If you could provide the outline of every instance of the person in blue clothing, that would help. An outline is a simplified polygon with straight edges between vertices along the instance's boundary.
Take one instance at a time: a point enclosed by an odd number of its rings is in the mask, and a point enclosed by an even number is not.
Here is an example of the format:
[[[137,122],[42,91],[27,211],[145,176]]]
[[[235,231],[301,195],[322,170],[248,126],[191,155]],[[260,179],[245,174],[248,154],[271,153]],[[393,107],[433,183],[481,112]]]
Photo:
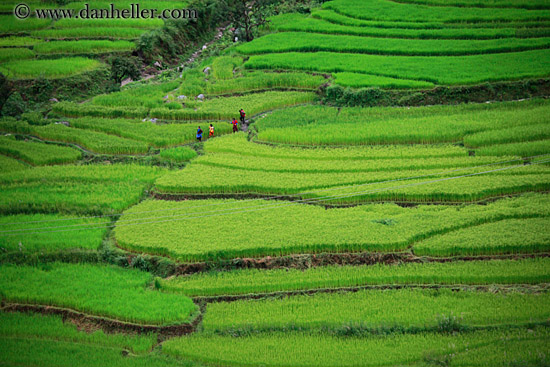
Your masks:
[[[198,128],[196,136],[197,139],[200,143],[202,140],[202,136],[203,132],[201,128],[200,127],[199,125]]]

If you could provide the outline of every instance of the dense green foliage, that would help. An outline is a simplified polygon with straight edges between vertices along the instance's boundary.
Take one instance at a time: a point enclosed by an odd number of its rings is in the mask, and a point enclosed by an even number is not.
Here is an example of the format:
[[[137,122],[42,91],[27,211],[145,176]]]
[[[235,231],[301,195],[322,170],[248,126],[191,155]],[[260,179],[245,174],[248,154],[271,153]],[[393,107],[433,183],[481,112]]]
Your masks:
[[[90,333],[77,330],[76,326],[62,321],[61,317],[57,316],[42,316],[34,314],[8,313],[0,313],[0,338],[14,341],[23,339],[34,340],[49,340],[53,341],[102,346],[110,348],[120,348],[129,349],[134,353],[143,354],[151,350],[156,341],[156,335],[152,334],[151,335],[137,336],[121,334],[107,334],[102,331],[97,331]]]
[[[40,60],[31,60],[13,61],[0,65],[0,72],[11,78],[20,79],[34,79],[38,77],[51,78],[62,78],[97,69],[103,65],[99,61],[90,59],[75,57],[70,58],[64,58],[52,60],[48,59]]]
[[[528,324],[544,322],[550,314],[550,295],[546,294],[533,295],[516,293],[506,294],[494,294],[487,292],[466,291],[458,292],[447,289],[433,290],[411,289],[400,290],[365,290],[354,293],[319,293],[312,296],[308,295],[277,299],[246,300],[209,304],[203,321],[204,331],[228,334],[242,330],[258,331],[283,330],[290,328],[333,330],[347,326],[373,330],[392,329],[408,331],[429,330],[438,330],[443,316],[453,316],[459,319],[461,328]]]
[[[419,88],[427,89],[433,87],[433,83],[422,81],[392,78],[374,75],[363,74],[344,72],[339,73],[334,73],[335,79],[335,83],[344,86],[356,88],[367,87],[393,88],[398,89],[421,89]]]
[[[138,323],[168,324],[188,322],[197,313],[197,308],[189,298],[180,296],[161,293],[149,288],[152,278],[151,274],[132,269],[126,269],[105,265],[78,265],[56,263],[39,267],[3,265],[0,269],[0,291],[4,301],[62,307],[101,316]]]
[[[196,151],[188,147],[178,147],[174,148],[166,149],[161,150],[160,155],[161,158],[177,162],[181,162],[188,161],[196,157],[197,155]]]
[[[298,32],[284,32],[270,34],[238,47],[237,50],[245,54],[255,54],[293,52],[313,52],[324,51],[333,52],[390,55],[417,55],[422,56],[487,54],[491,53],[520,51],[550,47],[550,38],[519,39],[513,38],[490,40],[411,40],[396,38],[380,38],[339,35],[333,35]]]
[[[0,173],[8,173],[28,168],[26,165],[12,158],[7,157],[3,155],[0,155]]]
[[[73,162],[81,158],[81,153],[74,149],[67,147],[49,144],[45,144],[37,142],[16,140],[11,138],[4,137],[0,137],[0,152],[4,154],[18,158],[34,165],[41,165],[61,163],[68,163]]]
[[[3,63],[14,60],[19,60],[30,59],[34,58],[35,54],[33,51],[27,48],[0,48],[0,63]]]
[[[258,256],[277,256],[295,253],[368,251],[400,251],[414,245],[417,241],[455,230],[509,218],[524,218],[547,216],[548,199],[543,195],[531,195],[519,198],[503,200],[483,206],[468,206],[461,208],[450,206],[419,206],[415,208],[403,208],[393,204],[365,205],[352,208],[326,210],[322,207],[310,205],[264,201],[209,200],[198,203],[188,201],[174,202],[147,200],[128,210],[119,220],[115,232],[118,243],[123,248],[168,256],[185,261]],[[453,254],[468,255],[475,253],[498,253],[500,248],[482,247],[475,243],[463,242]],[[196,237],[196,229],[214,220],[216,231],[208,231]],[[516,252],[530,252],[538,249],[515,244],[510,247]],[[544,233],[537,236],[526,231],[535,241],[541,241],[547,245]],[[235,228],[234,218],[238,218],[242,226]],[[151,214],[158,211],[162,214]]]
[[[100,246],[107,229],[108,218],[76,218],[68,216],[56,215],[34,214],[30,215],[13,215],[0,217],[0,247],[3,252],[23,252],[27,253],[46,252],[52,252],[69,249],[86,249],[95,250]]]
[[[130,51],[135,48],[135,44],[127,41],[120,41],[81,40],[77,41],[53,41],[41,43],[34,46],[33,50],[39,54],[89,54],[96,53],[115,52]]]
[[[428,81],[440,84],[474,84],[488,81],[543,77],[548,74],[550,59],[550,51],[546,49],[531,51],[481,55],[444,57],[408,56],[391,56],[339,53],[324,52],[310,53],[297,53],[293,52],[261,55],[254,55],[245,63],[245,67],[252,69],[288,69],[327,72],[353,72],[379,75],[384,76]]]
[[[259,270],[255,269],[247,269],[224,272],[201,273],[186,277],[173,278],[161,281],[161,290],[192,296],[234,295],[238,294],[261,293],[328,288],[355,287],[369,285],[395,285],[440,284],[454,285],[467,284],[531,284],[546,283],[550,278],[550,261],[546,259],[531,259],[525,260],[459,261],[444,263],[412,263],[399,265],[335,266],[314,267],[306,270],[292,269]]]
[[[414,252],[419,255],[446,256],[460,255],[466,252],[471,255],[528,252],[548,252],[550,248],[550,235],[546,229],[550,224],[549,218],[533,218],[524,220],[512,219],[484,224],[466,229],[462,229],[439,236],[432,237],[414,246]]]
[[[545,327],[534,330],[528,331],[524,329],[500,331],[483,331],[472,333],[447,334],[429,333],[377,336],[369,338],[343,337],[314,333],[287,332],[283,333],[269,333],[238,338],[205,334],[198,334],[187,337],[171,339],[163,344],[163,351],[171,355],[190,358],[197,361],[235,366],[309,366],[313,365],[328,366],[349,366],[366,365],[373,366],[404,365],[429,360],[430,355],[436,360],[445,360],[447,354],[456,366],[471,366],[473,361],[478,365],[505,365],[527,360],[523,365],[536,366],[547,362],[546,354],[549,330]],[[532,354],[526,354],[527,345]]]

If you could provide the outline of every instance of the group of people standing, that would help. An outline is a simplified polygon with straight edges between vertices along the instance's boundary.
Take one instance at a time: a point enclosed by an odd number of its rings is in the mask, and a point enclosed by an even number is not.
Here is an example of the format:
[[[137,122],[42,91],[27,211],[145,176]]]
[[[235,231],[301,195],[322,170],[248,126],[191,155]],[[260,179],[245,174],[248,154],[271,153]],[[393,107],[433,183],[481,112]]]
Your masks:
[[[203,130],[202,130],[200,126],[198,126],[198,129],[196,134],[196,138],[199,142],[202,141]],[[246,114],[243,109],[240,109],[239,113],[240,115],[240,119],[241,123],[245,123]],[[233,127],[233,133],[238,132],[238,121],[234,118],[231,123],[232,123]],[[214,135],[214,128],[212,124],[210,124],[209,129],[209,138],[213,137]]]

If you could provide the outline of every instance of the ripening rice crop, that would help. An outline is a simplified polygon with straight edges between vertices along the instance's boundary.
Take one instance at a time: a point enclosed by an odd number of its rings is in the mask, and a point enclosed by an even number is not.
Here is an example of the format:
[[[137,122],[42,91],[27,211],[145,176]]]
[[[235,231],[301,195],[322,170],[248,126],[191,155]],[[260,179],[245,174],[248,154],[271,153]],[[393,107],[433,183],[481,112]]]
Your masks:
[[[419,81],[415,80],[401,79],[364,74],[343,72],[341,73],[334,73],[335,83],[340,85],[354,88],[373,87],[400,89],[427,89],[431,88],[435,85],[430,82]]]
[[[226,56],[222,56],[215,59],[212,65],[212,74],[215,79],[221,80],[232,79],[234,76],[234,68],[240,66],[243,62],[242,58]]]
[[[196,109],[187,108],[179,110],[172,110],[164,108],[153,108],[150,113],[152,117],[170,120],[227,120],[238,117],[240,108],[244,109],[248,117],[267,111],[284,107],[313,102],[317,96],[313,93],[301,92],[273,92],[258,93],[236,97],[227,97],[210,99],[203,102],[199,102]]]
[[[464,144],[469,147],[479,147],[491,145],[517,142],[536,141],[550,138],[550,126],[547,122],[542,124],[538,124],[523,126],[518,126],[501,129],[490,130],[481,132],[466,136],[464,139]]]
[[[27,48],[0,48],[0,63],[3,63],[15,60],[33,59],[35,55],[33,51]]]
[[[472,284],[531,284],[546,283],[550,278],[550,260],[545,258],[536,258],[527,260],[457,261],[442,263],[412,263],[397,265],[388,265],[380,264],[360,266],[333,266],[313,267],[306,270],[294,269],[280,269],[268,270],[246,269],[223,272],[198,273],[190,276],[161,280],[161,289],[166,292],[174,292],[193,297],[200,296],[233,295],[255,293],[266,293],[327,288],[355,287],[369,285],[392,285],[445,284],[449,285]]]
[[[326,80],[323,76],[304,73],[273,73],[253,71],[245,74],[241,77],[223,80],[218,80],[214,83],[210,83],[205,86],[208,95],[216,95],[265,90],[282,88],[295,89],[316,89]]]
[[[403,251],[420,240],[459,229],[509,218],[541,217],[547,215],[545,208],[547,201],[545,196],[534,195],[515,199],[501,200],[483,207],[469,206],[459,210],[452,206],[420,206],[414,209],[402,208],[392,204],[384,204],[361,206],[351,208],[326,210],[322,207],[285,202],[257,200],[253,201],[218,200],[173,202],[149,200],[127,210],[117,223],[115,233],[119,246],[130,250],[168,256],[184,261],[198,261],[223,258],[228,259],[239,257],[278,256],[296,253],[373,251]],[[196,228],[208,227],[213,220],[215,231],[201,231],[201,236],[196,237]],[[458,253],[468,255],[471,250],[465,245]],[[151,215],[151,211],[162,211],[160,215]],[[235,217],[241,225],[235,228]],[[524,252],[518,244],[516,252]],[[531,247],[524,250],[530,253]],[[147,225],[139,224],[148,221]]]
[[[188,147],[174,147],[176,148],[162,149],[159,155],[162,159],[178,162],[188,161],[196,157],[197,155],[196,151]]]
[[[24,173],[20,171],[11,172],[0,175],[2,194],[0,198],[0,212],[7,214],[32,213],[38,212],[47,213],[82,213],[94,215],[118,213],[129,206],[139,202],[145,189],[165,171],[154,167],[131,165],[84,165],[82,166],[57,166],[39,167],[28,170]]]
[[[550,315],[550,295],[546,294],[533,295],[516,293],[506,294],[495,294],[487,292],[465,291],[457,292],[449,289],[431,290],[406,288],[398,290],[365,290],[354,293],[321,293],[275,299],[245,300],[209,304],[203,322],[203,331],[227,335],[240,330],[255,332],[283,330],[290,328],[298,328],[308,330],[338,331],[347,327],[376,332],[377,330],[392,329],[408,332],[429,331],[438,331],[442,316],[458,317],[462,327],[479,327],[529,324],[544,322]]]
[[[487,54],[494,53],[520,51],[550,47],[550,38],[544,38],[522,39],[512,38],[493,40],[436,40],[432,39],[414,40],[395,38],[380,38],[338,35],[319,34],[302,32],[283,32],[269,34],[239,46],[237,50],[245,54],[258,54],[292,52],[317,52],[322,51],[348,53],[359,53],[377,55],[406,55],[429,56]]]
[[[536,37],[545,37],[550,36],[549,28],[522,28],[520,24],[517,29],[509,22],[502,23],[505,27],[497,27],[498,23],[491,23],[485,28],[470,28],[466,26],[454,28],[441,24],[437,27],[433,27],[432,23],[418,22],[394,22],[390,24],[377,22],[376,24],[348,25],[335,24],[332,19],[328,21],[314,18],[309,18],[297,13],[292,13],[281,15],[271,18],[270,28],[280,31],[308,32],[313,33],[332,34],[411,39],[460,39],[464,40],[491,39],[501,39],[513,37],[523,38]],[[353,18],[345,17],[346,21]]]
[[[80,39],[84,38],[97,39],[137,39],[144,31],[143,29],[126,27],[83,27],[81,28],[46,29],[31,32],[31,36],[34,37],[46,39],[69,39],[73,38]]]
[[[550,218],[532,218],[530,219],[510,219],[462,229],[427,239],[413,246],[414,254],[434,256],[452,256],[467,253],[471,255],[494,254],[528,252],[532,253],[541,252],[548,252],[550,248],[550,234],[547,229],[550,228]]]
[[[71,125],[84,131],[91,130],[119,136],[123,138],[144,142],[155,147],[166,147],[195,141],[197,126],[194,124],[155,124],[149,121],[135,121],[124,119],[109,119],[85,117],[73,120],[71,120]],[[231,132],[231,125],[226,123],[214,122],[216,135],[223,135]],[[203,127],[206,132],[208,123],[205,123]]]
[[[490,330],[467,333],[422,333],[414,334],[378,335],[367,338],[351,337],[321,333],[293,331],[245,335],[240,337],[214,335],[205,333],[195,333],[190,336],[170,339],[163,344],[163,353],[196,361],[221,365],[248,366],[346,366],[370,366],[407,365],[431,359],[440,360],[451,354],[453,360],[463,358],[463,366],[470,365],[508,365],[517,360],[528,361],[529,365],[539,365],[544,364],[550,333],[547,328],[542,327],[535,330],[517,329]]]
[[[161,28],[164,23],[162,19],[153,18],[147,19],[84,19],[66,18],[57,20],[54,25],[54,28],[58,29],[77,28],[84,28],[88,27],[97,28],[106,28],[110,27],[115,28],[136,28],[145,30],[148,29]]]
[[[275,111],[256,123],[259,141],[303,145],[327,145],[418,144],[453,142],[462,141],[468,135],[490,130],[487,134],[494,136],[486,141],[493,143],[517,141],[512,129],[509,134],[505,129],[512,128],[520,129],[519,125],[525,126],[525,130],[533,131],[530,136],[546,136],[539,133],[541,126],[545,124],[545,117],[550,107],[549,103],[536,104],[512,104],[496,108],[485,108],[481,106],[474,108],[425,108],[409,109],[405,108],[377,109],[342,108],[339,114],[337,109],[320,106],[307,106]]]
[[[96,250],[101,244],[104,235],[107,229],[105,224],[110,220],[106,218],[75,218],[70,216],[38,214],[30,215],[13,215],[0,217],[0,247],[3,252],[13,252],[36,253],[53,252],[72,249],[83,249]],[[61,226],[69,226],[64,228],[56,228]],[[80,229],[68,231],[66,229]]]
[[[476,154],[480,156],[483,155],[487,156],[491,155],[496,156],[506,154],[511,154],[524,157],[528,157],[532,156],[548,154],[550,151],[550,140],[545,140],[535,141],[529,142],[517,143],[501,144],[484,147],[476,150]]]
[[[147,116],[149,112],[149,109],[145,107],[133,106],[135,107],[129,106],[109,107],[90,104],[80,104],[69,102],[60,102],[53,105],[52,111],[60,115],[68,117],[75,117],[88,116],[108,118],[143,118]]]
[[[510,8],[533,9],[533,10],[540,9],[549,9],[549,6],[547,2],[543,0],[502,0],[454,0],[450,1],[446,0],[404,0],[401,2],[414,4],[437,5],[452,6],[490,8]]]
[[[51,79],[62,78],[90,71],[97,69],[103,65],[100,61],[79,57],[73,57],[71,58],[65,58],[55,59],[11,61],[0,65],[0,71],[9,78],[18,79],[34,79],[40,77]]]
[[[370,20],[413,21],[432,21],[435,19],[441,22],[466,22],[487,21],[550,20],[550,15],[545,10],[535,10],[531,11],[524,9],[519,9],[460,7],[436,7],[411,4],[403,4],[387,0],[371,0],[358,2],[354,0],[336,0],[324,3],[323,8],[333,10],[338,13],[354,18]]]
[[[9,37],[4,37],[0,38],[0,47],[17,47],[32,46],[37,44],[43,42],[42,40],[34,38],[23,36],[11,36]]]
[[[15,159],[7,157],[3,155],[0,155],[0,174],[13,172],[18,170],[22,170],[30,167]]]
[[[96,153],[119,154],[142,154],[147,152],[149,148],[146,143],[88,130],[79,129],[71,127],[67,127],[62,124],[52,124],[44,126],[31,126],[32,134],[46,140],[55,141],[59,141],[79,145]]]
[[[34,165],[42,165],[73,162],[81,158],[81,152],[72,148],[55,145],[29,141],[16,140],[12,138],[4,137],[0,137],[0,153],[18,158]]]
[[[39,19],[31,17],[23,21],[16,18],[13,14],[7,15],[0,15],[0,34],[7,34],[23,32],[27,32],[32,30],[41,29],[46,27],[51,24],[52,20],[50,19]],[[10,13],[14,10],[10,8]]]
[[[3,339],[1,344],[8,343],[22,344],[14,350],[24,347],[21,341],[27,339],[36,343],[37,339],[47,341],[53,344],[57,343],[61,345],[72,343],[82,345],[91,345],[102,347],[128,349],[137,354],[144,354],[148,353],[158,340],[156,334],[140,335],[131,335],[119,333],[115,334],[107,334],[100,330],[93,332],[86,332],[78,329],[77,326],[69,322],[65,323],[61,316],[18,313],[0,313],[0,338]],[[29,358],[26,352],[22,354]]]
[[[5,265],[0,268],[0,288],[5,302],[15,302],[67,308],[94,315],[137,323],[166,324],[189,322],[196,314],[197,308],[188,297],[161,293],[150,288],[152,280],[151,274],[134,269],[126,269],[107,265],[69,264],[55,263],[38,267]]]
[[[423,80],[446,85],[471,84],[489,81],[542,77],[547,76],[550,68],[550,49],[494,54],[444,57],[408,56],[389,56],[324,52],[310,53],[298,53],[294,52],[260,55],[254,55],[244,64],[247,69],[275,69],[298,70],[325,72],[351,72],[373,74],[390,77]]]
[[[174,81],[160,84],[154,84],[138,85],[134,87],[128,88],[121,91],[97,96],[92,99],[92,104],[101,106],[110,107],[130,106],[133,107],[148,107],[146,108],[162,107],[165,102],[164,96],[175,89],[180,85],[179,81]]]
[[[76,41],[53,41],[41,43],[34,46],[33,50],[39,54],[88,54],[130,51],[135,48],[135,44],[133,42],[123,41],[93,40],[80,40]]]

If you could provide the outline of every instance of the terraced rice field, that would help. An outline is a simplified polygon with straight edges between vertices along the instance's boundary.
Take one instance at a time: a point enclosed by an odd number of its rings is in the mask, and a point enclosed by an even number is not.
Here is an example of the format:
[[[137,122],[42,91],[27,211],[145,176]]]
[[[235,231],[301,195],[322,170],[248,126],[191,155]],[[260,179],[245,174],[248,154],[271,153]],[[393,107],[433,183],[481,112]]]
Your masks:
[[[38,78],[56,79],[65,78],[106,67],[102,60],[107,56],[118,55],[129,55],[136,47],[136,42],[142,34],[164,26],[164,21],[158,18],[138,19],[89,19],[79,18],[37,19],[34,15],[36,9],[65,9],[77,11],[85,8],[86,2],[74,1],[64,3],[31,1],[26,4],[30,7],[31,16],[23,20],[16,19],[13,15],[14,7],[20,3],[5,0],[0,6],[0,34],[3,38],[0,42],[0,72],[9,78],[15,80],[30,80]],[[187,4],[181,1],[169,1],[151,2],[143,1],[139,4],[161,10],[166,9],[185,8]],[[109,9],[110,4],[105,2],[93,2],[88,9]],[[119,10],[130,9],[131,2],[118,1],[114,4]]]
[[[550,339],[550,107],[545,90],[549,74],[550,6],[543,0],[332,0],[313,6],[308,13],[293,12],[275,15],[252,42],[216,43],[214,54],[201,56],[192,65],[148,81],[131,83],[112,93],[96,95],[80,103],[63,101],[0,120],[0,365],[97,366],[548,366]],[[11,78],[61,77],[81,72],[87,63],[101,63],[95,56],[132,50],[139,34],[162,26],[162,21],[104,20],[93,24],[79,20],[13,22],[7,14],[16,2],[1,3],[0,72],[12,70]],[[185,4],[176,1],[142,2],[146,6],[180,7]],[[234,134],[230,123],[243,108],[247,115]],[[483,103],[459,103],[470,93]],[[430,106],[434,92],[445,98]],[[340,98],[330,98],[332,91],[342,87]],[[196,137],[199,125],[204,132],[200,142]],[[77,9],[79,1],[65,5]],[[44,5],[33,0],[30,8]]]

